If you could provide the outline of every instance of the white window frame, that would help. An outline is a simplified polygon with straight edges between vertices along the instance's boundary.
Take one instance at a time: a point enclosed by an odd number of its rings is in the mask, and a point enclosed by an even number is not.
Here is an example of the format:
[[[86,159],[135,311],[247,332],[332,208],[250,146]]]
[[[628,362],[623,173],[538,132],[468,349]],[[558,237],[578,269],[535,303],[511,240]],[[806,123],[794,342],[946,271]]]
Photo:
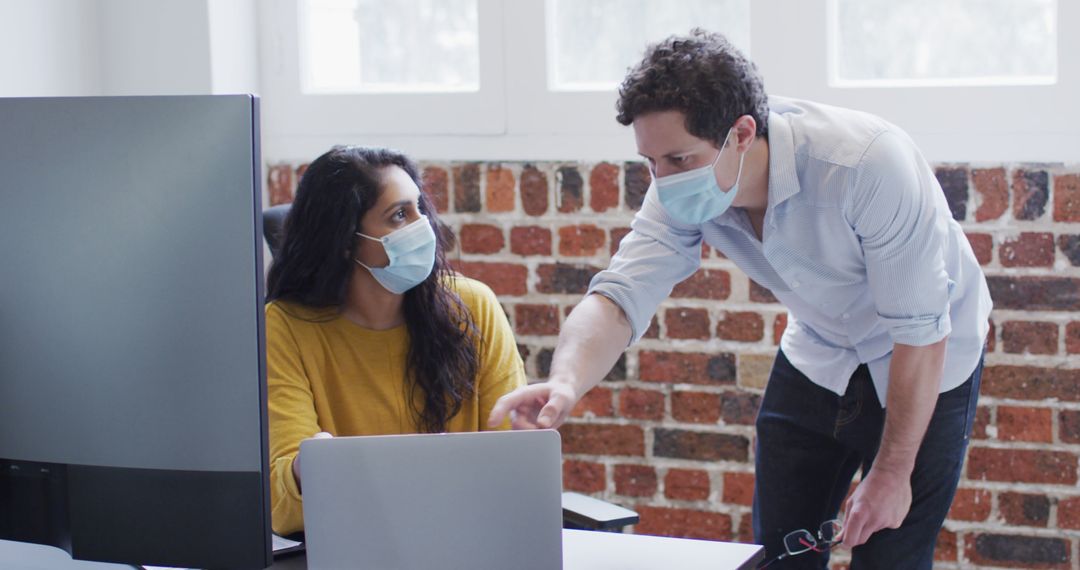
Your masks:
[[[547,85],[546,0],[479,0],[481,85],[480,93],[307,95],[299,93],[296,11],[298,0],[272,0],[262,5],[261,45],[265,155],[270,159],[295,160],[316,157],[333,143],[392,145],[424,160],[562,160],[585,161],[638,159],[632,131],[614,121],[616,92],[552,91]],[[873,112],[911,133],[929,160],[936,162],[998,162],[1029,161],[1077,163],[1080,155],[1080,56],[1080,35],[1068,31],[1080,22],[1080,2],[1058,2],[1058,81],[1051,85],[917,87],[846,87],[829,85],[828,0],[752,0],[751,5],[751,55],[763,74],[767,92]]]

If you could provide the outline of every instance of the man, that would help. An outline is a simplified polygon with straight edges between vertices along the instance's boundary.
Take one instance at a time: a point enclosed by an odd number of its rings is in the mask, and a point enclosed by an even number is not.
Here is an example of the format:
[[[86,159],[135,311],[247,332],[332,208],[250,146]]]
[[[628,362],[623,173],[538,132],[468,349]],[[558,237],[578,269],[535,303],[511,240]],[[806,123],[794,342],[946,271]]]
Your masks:
[[[755,66],[720,36],[696,30],[687,37],[672,37],[652,47],[619,87],[618,121],[633,128],[639,152],[648,162],[654,182],[609,268],[598,274],[562,329],[547,381],[504,396],[492,412],[493,423],[510,413],[516,428],[559,427],[580,397],[602,379],[624,349],[644,334],[659,303],[699,266],[701,240],[724,254],[789,308],[789,319],[757,418],[756,482],[753,509],[754,536],[772,558],[784,553],[784,535],[803,528],[815,532],[843,508],[842,543],[852,548],[852,569],[930,568],[937,536],[955,492],[975,409],[991,303],[984,277],[962,230],[952,217],[933,172],[910,138],[897,127],[871,115],[803,101],[767,97]],[[828,548],[784,558],[775,566],[825,568]],[[850,498],[843,501],[859,467],[864,475]]]

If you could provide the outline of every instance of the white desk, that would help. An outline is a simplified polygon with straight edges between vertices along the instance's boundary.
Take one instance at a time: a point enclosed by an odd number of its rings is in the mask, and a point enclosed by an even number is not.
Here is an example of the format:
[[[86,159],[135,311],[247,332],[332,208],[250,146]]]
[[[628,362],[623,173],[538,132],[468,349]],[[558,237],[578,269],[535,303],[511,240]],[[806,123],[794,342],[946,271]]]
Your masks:
[[[563,570],[752,570],[764,554],[762,547],[755,545],[573,530],[563,530]],[[28,544],[0,541],[0,567],[25,570],[132,570],[130,566],[74,561],[60,549]],[[301,553],[276,560],[271,570],[306,570],[306,559]]]
[[[752,570],[764,556],[764,549],[758,545],[671,538],[650,536],[574,530],[563,530],[563,570]],[[306,561],[301,554],[276,560],[271,570],[306,570]]]

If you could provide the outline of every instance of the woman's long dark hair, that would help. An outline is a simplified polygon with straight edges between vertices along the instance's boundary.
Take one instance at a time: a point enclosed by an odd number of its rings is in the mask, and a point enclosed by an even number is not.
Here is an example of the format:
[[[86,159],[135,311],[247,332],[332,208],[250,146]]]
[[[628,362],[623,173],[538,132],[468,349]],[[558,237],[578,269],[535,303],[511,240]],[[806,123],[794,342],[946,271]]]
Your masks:
[[[268,302],[281,299],[310,307],[343,311],[354,262],[360,219],[376,202],[380,193],[381,169],[394,166],[402,168],[421,189],[422,182],[416,165],[404,155],[387,149],[357,147],[335,147],[311,163],[301,178],[294,201],[285,223],[283,242],[268,274]],[[434,433],[445,431],[448,420],[459,412],[464,401],[473,395],[479,359],[479,334],[470,314],[457,294],[446,286],[452,274],[443,249],[452,246],[453,234],[439,222],[434,206],[421,190],[418,209],[428,218],[438,238],[433,271],[423,282],[405,293],[403,303],[404,317],[410,340],[406,366],[406,381],[418,386],[424,394],[423,407],[410,402],[422,430]]]

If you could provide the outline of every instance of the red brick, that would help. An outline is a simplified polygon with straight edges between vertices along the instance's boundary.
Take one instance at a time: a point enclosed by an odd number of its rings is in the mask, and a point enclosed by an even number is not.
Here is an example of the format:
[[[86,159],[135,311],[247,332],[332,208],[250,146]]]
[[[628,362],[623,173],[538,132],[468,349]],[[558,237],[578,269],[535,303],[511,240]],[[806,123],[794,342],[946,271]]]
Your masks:
[[[295,171],[295,175],[297,180],[301,180],[305,172],[306,172],[310,165],[309,163],[302,163],[296,167]]]
[[[617,165],[605,162],[595,165],[589,175],[590,206],[594,212],[603,212],[618,206],[619,186],[618,178],[620,169]]]
[[[723,484],[722,503],[733,504],[748,506],[752,505],[754,486],[754,477],[753,473],[740,472],[725,472],[723,475]]]
[[[754,425],[760,404],[760,395],[754,393],[737,391],[727,391],[722,394],[721,408],[722,416],[725,423],[731,425]]]
[[[986,346],[986,351],[990,353],[994,352],[996,345],[996,325],[993,319],[989,319],[988,322],[989,327],[987,335]]]
[[[957,491],[948,515],[948,519],[962,521],[985,521],[990,516],[992,499],[989,491],[981,489],[959,488]]]
[[[567,459],[563,461],[563,490],[585,493],[599,493],[604,491],[606,487],[605,465],[588,461]]]
[[[584,202],[584,181],[576,166],[562,166],[556,172],[556,179],[558,187],[559,196],[558,211],[561,213],[569,213],[576,212],[582,209]]]
[[[1072,410],[1062,410],[1059,415],[1059,438],[1062,443],[1080,443],[1080,411]]]
[[[700,269],[684,281],[675,286],[671,296],[678,298],[696,298],[718,300],[727,299],[730,295],[730,274],[724,270]]]
[[[656,471],[653,467],[641,465],[615,465],[614,470],[614,478],[616,493],[620,495],[641,497],[654,495],[657,491],[658,483]]]
[[[1048,172],[1041,170],[1016,170],[1013,175],[1013,183],[1012,188],[1014,201],[1013,206],[1013,215],[1018,220],[1036,220],[1042,217],[1045,213],[1049,193]]]
[[[552,254],[552,235],[549,229],[538,226],[521,226],[510,229],[510,244],[511,252],[517,255],[527,256],[536,255],[547,256]]]
[[[746,544],[750,544],[754,543],[752,513],[748,511],[742,515],[735,541]],[[850,570],[845,566],[841,566],[834,562],[831,565],[832,570]]]
[[[956,562],[958,553],[958,538],[957,533],[941,528],[938,534],[934,554],[934,560],[944,562]]]
[[[515,200],[515,178],[511,169],[494,165],[487,168],[486,175],[486,210],[491,213],[510,212],[514,210]]]
[[[481,224],[466,224],[461,227],[459,235],[463,253],[486,254],[492,254],[501,251],[505,245],[505,240],[502,229],[496,226]]]
[[[987,283],[996,309],[1015,309],[1031,311],[1045,310],[1080,311],[1080,279],[1064,277],[1034,276],[1022,277],[999,275],[987,276]]]
[[[453,264],[456,270],[462,274],[485,283],[498,295],[523,296],[527,291],[526,283],[528,274],[527,268],[523,265],[508,263],[476,262],[458,261]]]
[[[708,498],[710,491],[710,482],[708,473],[702,470],[672,468],[667,473],[664,480],[665,497],[675,500],[696,501],[703,501]]]
[[[1024,536],[984,533],[975,533],[965,535],[965,557],[975,565],[1011,568],[1066,569],[1070,568],[1072,546],[1070,541],[1064,538]]]
[[[1003,350],[1008,353],[1021,354],[1025,353],[1036,354],[1056,354],[1058,350],[1058,327],[1057,323],[1020,321],[1011,321],[1003,323],[1002,330]]]
[[[480,188],[480,172],[479,165],[474,162],[452,167],[454,190],[454,207],[456,212],[481,212]]]
[[[423,169],[422,176],[423,189],[428,195],[436,209],[437,212],[444,213],[449,210],[449,177],[446,169],[435,166],[428,166]]]
[[[519,304],[514,307],[515,320],[515,330],[517,334],[528,335],[557,335],[559,331],[559,311],[557,306],[553,305],[525,304]]]
[[[720,417],[720,396],[716,394],[678,391],[671,394],[672,406],[672,415],[675,420],[682,422],[712,424],[716,423]]]
[[[978,406],[973,424],[972,437],[976,439],[988,439],[987,428],[990,422],[991,413],[989,408],[985,406]]]
[[[1072,529],[1080,529],[1080,497],[1071,497],[1062,499],[1058,502],[1057,515],[1057,524],[1059,528]]]
[[[523,167],[520,177],[520,187],[523,209],[528,216],[539,216],[545,214],[548,209],[548,184],[547,175],[530,164]]]
[[[732,521],[730,515],[691,509],[667,508],[640,505],[634,508],[640,515],[640,523],[634,527],[635,534],[724,541],[730,541],[732,537]]]
[[[602,249],[605,241],[605,232],[594,225],[576,225],[559,228],[559,254],[567,257],[582,256],[592,256]]]
[[[538,280],[537,287],[537,292],[549,294],[553,293],[584,294],[587,290],[592,277],[602,269],[589,265],[556,263],[540,265],[537,269]]]
[[[753,312],[744,312],[731,311],[720,314],[716,332],[718,338],[744,342],[753,342],[760,341],[764,335],[764,322],[760,314]]]
[[[290,203],[293,201],[294,192],[296,185],[294,178],[294,172],[290,164],[277,164],[269,167],[268,171],[267,188],[269,200],[271,206]]]
[[[1080,353],[1080,322],[1076,321],[1066,324],[1065,334],[1066,352],[1070,354],[1076,354]]]
[[[624,164],[624,182],[625,202],[626,206],[632,210],[636,210],[640,209],[643,203],[646,192],[651,182],[651,176],[648,169],[643,163],[637,162],[628,162]]]
[[[996,365],[985,367],[982,382],[981,392],[987,396],[1028,400],[1038,400],[1054,398],[1072,402],[1080,401],[1080,369],[1042,368],[1019,366]]]
[[[1071,266],[1075,267],[1080,266],[1080,234],[1059,234],[1057,240],[1057,246],[1062,253],[1068,260]]]
[[[1075,454],[1055,451],[1018,449],[998,449],[983,447],[972,447],[968,455],[967,478],[971,480],[981,480],[1072,485],[1077,484],[1077,458]]]
[[[559,429],[562,439],[563,454],[581,454],[619,456],[644,456],[644,434],[640,426],[575,423],[566,423]]]
[[[743,436],[711,432],[703,432],[679,429],[654,428],[653,456],[698,461],[726,461],[747,462],[749,454],[749,440]]]
[[[965,221],[968,196],[968,171],[966,167],[939,166],[935,170],[935,174],[942,189],[953,218],[958,221]]]
[[[658,318],[654,315],[651,321],[649,326],[644,334],[642,338],[651,339],[658,339],[660,335],[659,323]]]
[[[979,204],[975,213],[975,222],[981,222],[997,219],[1007,210],[1009,203],[1009,193],[1005,171],[1002,167],[992,169],[973,169],[971,173],[973,184],[978,195]]]
[[[661,391],[627,388],[619,391],[620,415],[626,418],[644,420],[662,420],[664,413],[664,395]]]
[[[990,263],[993,258],[992,249],[993,251],[993,239],[990,234],[982,233],[965,233],[979,264],[984,266]]]
[[[1080,222],[1080,174],[1056,175],[1054,181],[1054,220],[1061,222]]]
[[[610,254],[614,256],[623,238],[630,233],[631,229],[629,228],[614,228],[610,230]]]
[[[1052,414],[1050,409],[1007,406],[998,406],[997,414],[998,439],[1005,441],[1017,441],[1040,442],[1048,443],[1052,441]]]
[[[648,351],[640,351],[639,356],[639,378],[644,381],[655,382],[710,384],[734,384],[736,371],[734,355],[726,353],[715,354]]]
[[[679,308],[670,308],[665,311],[666,337],[672,339],[697,339],[706,340],[710,338],[710,323],[707,309]]]
[[[614,414],[613,395],[612,390],[608,388],[597,387],[588,391],[579,401],[570,414],[574,417],[612,417]]]
[[[1055,258],[1055,248],[1054,237],[1052,233],[1038,232],[1021,232],[1017,238],[1008,239],[1001,244],[999,256],[1001,264],[1006,267],[1053,267]]]
[[[782,337],[787,325],[787,313],[781,313],[776,315],[773,326],[773,341],[774,345],[779,345]]]
[[[1007,492],[999,493],[999,511],[1007,524],[1014,526],[1025,526],[1046,527],[1049,521],[1050,505],[1049,499],[1044,495]]]
[[[751,302],[768,303],[777,303],[778,301],[771,291],[767,288],[759,284],[752,280],[748,279],[749,285],[749,297]]]

